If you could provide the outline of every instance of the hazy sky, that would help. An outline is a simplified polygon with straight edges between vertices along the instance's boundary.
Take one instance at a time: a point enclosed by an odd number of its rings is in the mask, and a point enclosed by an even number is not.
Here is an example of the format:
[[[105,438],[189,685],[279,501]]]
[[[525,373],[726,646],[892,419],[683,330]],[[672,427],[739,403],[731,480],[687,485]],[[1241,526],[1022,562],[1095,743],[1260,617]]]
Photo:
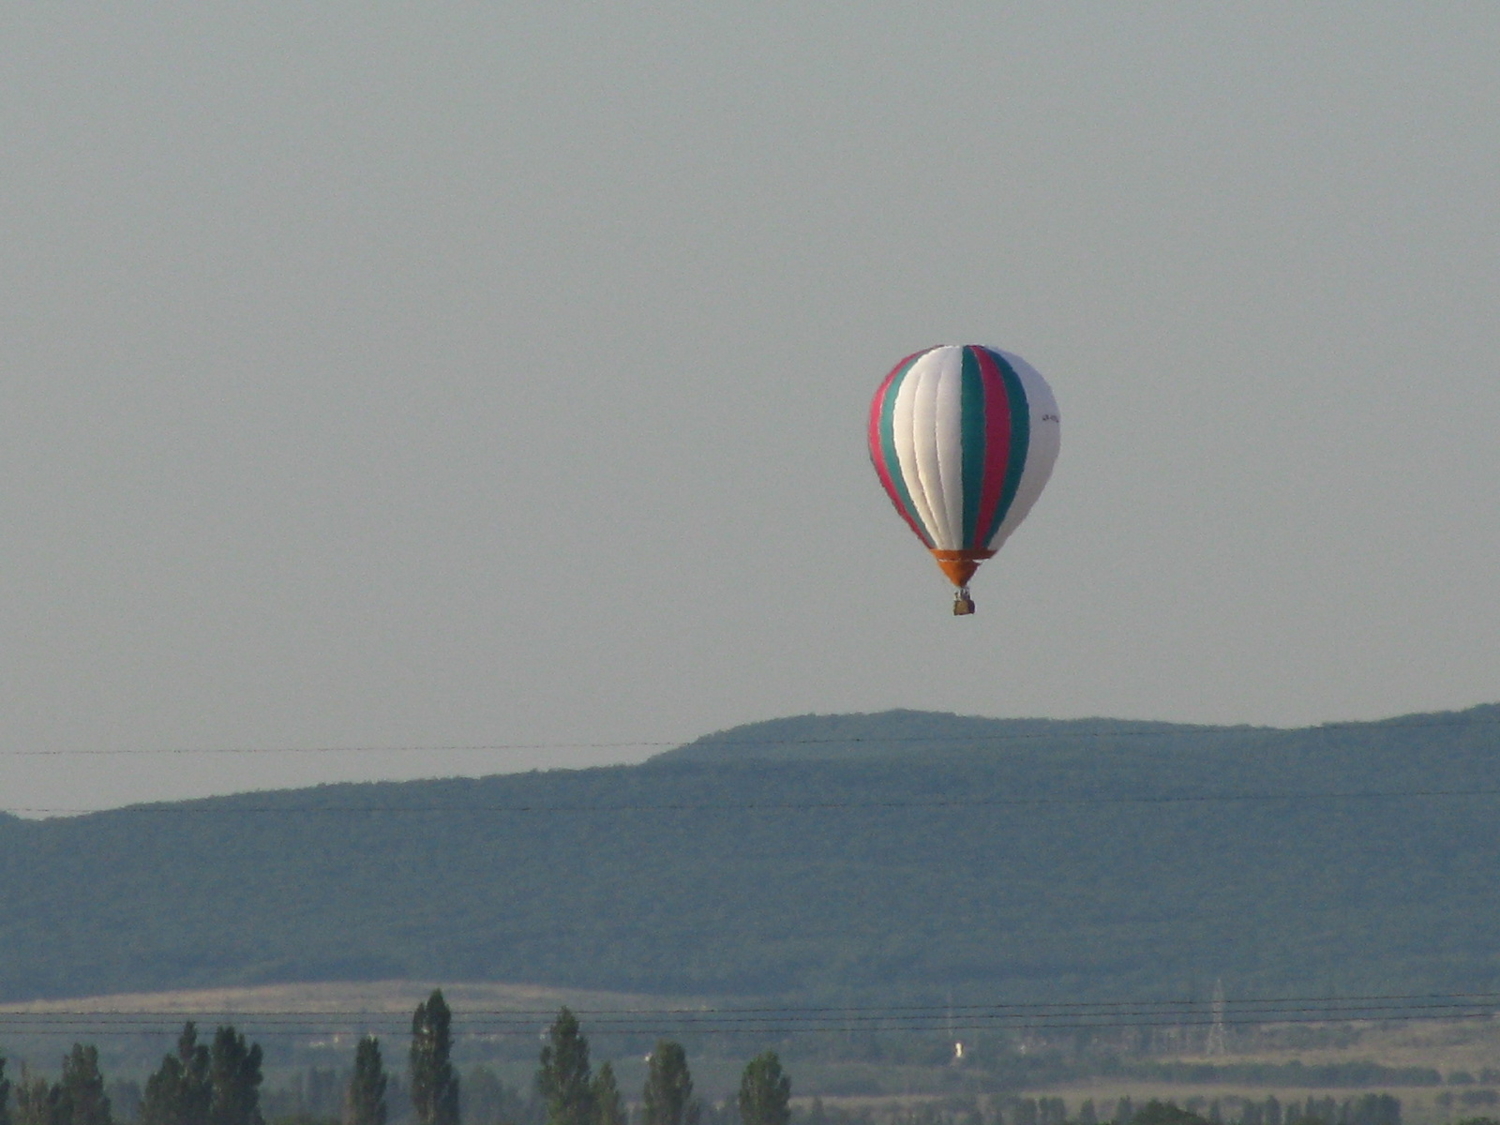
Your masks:
[[[299,755],[36,755],[36,751],[662,742],[782,714],[913,707],[1002,716],[1113,716],[1294,725],[1500,700],[1500,4],[667,4],[195,3],[8,5],[0,11],[0,521],[0,807],[75,807],[338,778],[426,776],[641,758],[650,747]],[[976,581],[977,617],[951,618],[946,581],[882,495],[862,446],[868,396],[899,356],[934,343],[968,340],[1018,351],[1050,379],[1063,409],[1063,450],[1050,486],[1025,525]]]

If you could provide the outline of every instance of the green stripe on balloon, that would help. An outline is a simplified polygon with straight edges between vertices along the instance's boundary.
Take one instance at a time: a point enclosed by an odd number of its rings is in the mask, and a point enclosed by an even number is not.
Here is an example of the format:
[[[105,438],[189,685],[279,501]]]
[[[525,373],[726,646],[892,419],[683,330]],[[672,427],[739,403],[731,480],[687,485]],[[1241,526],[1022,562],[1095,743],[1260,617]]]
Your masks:
[[[962,349],[961,395],[962,476],[963,498],[963,526],[960,547],[967,549],[975,547],[984,476],[986,435],[984,386],[977,359],[970,347]]]

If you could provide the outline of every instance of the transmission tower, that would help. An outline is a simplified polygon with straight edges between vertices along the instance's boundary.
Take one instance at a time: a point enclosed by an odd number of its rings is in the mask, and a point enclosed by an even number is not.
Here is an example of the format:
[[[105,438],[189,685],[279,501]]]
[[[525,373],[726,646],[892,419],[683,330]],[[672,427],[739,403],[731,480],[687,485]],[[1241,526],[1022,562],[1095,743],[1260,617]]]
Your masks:
[[[1207,1039],[1206,1054],[1211,1057],[1223,1056],[1227,1054],[1226,1034],[1224,1022],[1226,1003],[1222,979],[1217,979],[1214,989],[1211,1004],[1211,1024]]]

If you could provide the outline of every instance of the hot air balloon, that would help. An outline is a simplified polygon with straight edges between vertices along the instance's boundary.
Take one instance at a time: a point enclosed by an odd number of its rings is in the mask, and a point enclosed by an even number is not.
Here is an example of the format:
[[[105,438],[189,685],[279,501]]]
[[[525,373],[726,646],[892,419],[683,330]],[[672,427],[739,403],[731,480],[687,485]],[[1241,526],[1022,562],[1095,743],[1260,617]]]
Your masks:
[[[989,346],[944,344],[903,358],[883,381],[871,404],[868,431],[869,451],[875,470],[897,511],[928,548],[956,589],[953,614],[966,616],[975,610],[967,585],[982,561],[993,556],[1027,515],[1049,477],[1060,446],[1060,417],[1056,401],[1043,377],[1019,356]]]

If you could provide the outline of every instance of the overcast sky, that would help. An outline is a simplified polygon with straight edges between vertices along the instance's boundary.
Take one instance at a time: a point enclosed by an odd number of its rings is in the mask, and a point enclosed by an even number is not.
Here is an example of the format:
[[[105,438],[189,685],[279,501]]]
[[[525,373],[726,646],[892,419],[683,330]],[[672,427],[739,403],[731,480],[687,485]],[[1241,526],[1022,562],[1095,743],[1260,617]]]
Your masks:
[[[1500,700],[1500,4],[667,4],[195,3],[6,5],[0,12],[0,807],[68,808],[344,778],[428,776],[640,759],[656,744],[786,714],[909,707],[998,716],[1111,716],[1291,726]],[[1051,483],[1026,524],[975,580],[976,617],[952,618],[946,581],[881,493],[862,446],[867,399],[898,357],[938,342],[989,342],[1021,354],[1048,377],[1062,406],[1064,447]],[[531,744],[540,750],[83,756],[52,751]]]

